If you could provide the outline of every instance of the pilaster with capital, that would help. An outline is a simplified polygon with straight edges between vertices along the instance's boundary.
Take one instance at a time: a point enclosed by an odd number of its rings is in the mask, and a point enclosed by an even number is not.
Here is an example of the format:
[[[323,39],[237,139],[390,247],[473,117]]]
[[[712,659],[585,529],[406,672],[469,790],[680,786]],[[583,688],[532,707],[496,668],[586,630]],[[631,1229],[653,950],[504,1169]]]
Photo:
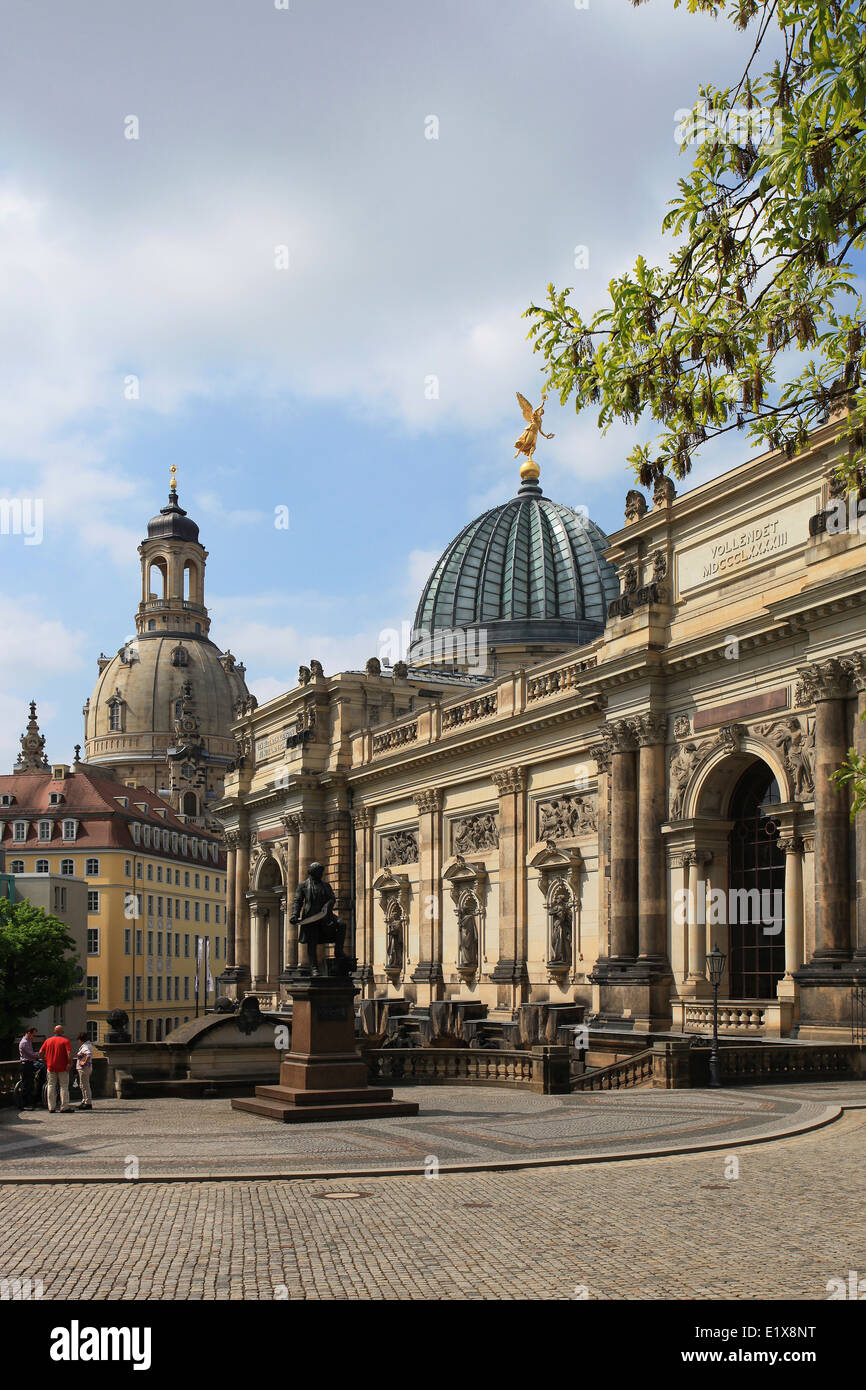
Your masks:
[[[610,960],[622,963],[635,960],[638,952],[637,887],[637,739],[634,720],[618,720],[607,726],[611,747],[611,838],[610,849],[611,871],[610,947]]]
[[[442,812],[443,796],[440,788],[434,787],[418,791],[414,796],[419,816],[419,961],[411,978],[416,985],[418,1003],[426,1005],[444,996],[444,979],[442,963],[442,901],[441,882],[443,862],[442,833]]]
[[[238,831],[228,830],[224,835],[227,853],[226,860],[225,902],[226,940],[226,967],[233,967],[237,965],[236,952],[236,898],[237,852],[239,841]]]
[[[355,880],[354,889],[356,930],[355,949],[365,994],[372,988],[373,942],[374,915],[372,882],[374,877],[373,848],[373,813],[368,807],[353,809],[352,818],[355,840]]]
[[[250,855],[250,835],[248,831],[238,830],[237,837],[235,886],[235,918],[236,966],[246,973],[250,973],[251,961],[250,920],[247,893],[249,885]]]
[[[665,793],[665,747],[667,720],[664,715],[651,711],[635,719],[635,731],[639,748],[638,817],[638,943],[640,960],[661,965],[666,961],[667,909],[667,878],[665,858],[660,836],[660,827],[666,816]]]
[[[526,769],[521,765],[494,771],[491,776],[499,797],[499,957],[491,977],[498,987],[498,1002],[500,1007],[513,1008],[524,1001],[528,987],[527,953],[528,949],[526,881],[525,867],[528,850],[528,834],[526,804]]]
[[[286,833],[286,892],[284,918],[284,945],[283,952],[285,969],[293,968],[298,965],[298,924],[290,922],[292,902],[300,880],[299,857],[299,842],[300,828],[294,815],[288,815],[281,820]]]

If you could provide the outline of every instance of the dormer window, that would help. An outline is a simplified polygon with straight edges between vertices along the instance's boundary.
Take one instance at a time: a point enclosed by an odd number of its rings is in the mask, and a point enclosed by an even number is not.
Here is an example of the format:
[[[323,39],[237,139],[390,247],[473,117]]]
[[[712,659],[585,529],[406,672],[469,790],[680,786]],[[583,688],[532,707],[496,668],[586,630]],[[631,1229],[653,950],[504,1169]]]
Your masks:
[[[63,821],[62,833],[64,841],[73,840],[77,838],[78,821],[74,819],[68,819]]]
[[[108,702],[109,718],[109,731],[123,731],[125,719],[125,703],[118,687]]]
[[[0,798],[0,805],[7,807],[14,804],[15,798],[10,794],[3,794]]]
[[[53,806],[60,805],[64,800],[63,794],[56,792],[49,793],[49,804]]]
[[[149,848],[151,841],[151,829],[149,825],[144,825],[143,830],[143,841],[145,846]]]
[[[175,667],[186,667],[189,663],[189,655],[186,649],[180,643],[171,651],[171,664]]]
[[[25,821],[15,821],[13,824],[13,840],[17,842],[24,842],[27,838],[27,829],[28,823]]]
[[[129,806],[129,802],[127,797],[119,797],[115,798],[119,805],[125,809]]]
[[[135,822],[131,825],[131,832],[133,841],[136,846],[140,844],[141,827],[139,823]]]
[[[181,835],[181,854],[186,855],[188,851],[188,843],[186,835]]]
[[[50,841],[52,837],[52,830],[53,826],[51,820],[40,820],[38,823],[38,837],[39,841]]]

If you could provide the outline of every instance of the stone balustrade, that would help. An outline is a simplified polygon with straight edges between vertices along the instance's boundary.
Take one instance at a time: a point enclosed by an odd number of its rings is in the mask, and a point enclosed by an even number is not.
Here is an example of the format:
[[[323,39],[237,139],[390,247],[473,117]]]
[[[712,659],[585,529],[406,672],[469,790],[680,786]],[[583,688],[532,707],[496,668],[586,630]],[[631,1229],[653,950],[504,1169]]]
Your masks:
[[[414,720],[387,729],[382,732],[372,736],[372,757],[381,756],[415,741],[418,735],[418,721]]]
[[[464,701],[460,704],[443,708],[442,715],[442,728],[443,732],[472,723],[480,719],[496,715],[498,708],[498,696],[496,691]]]
[[[576,1077],[572,1079],[572,1091],[592,1091],[615,1090],[652,1084],[654,1072],[654,1049],[651,1047],[640,1051],[625,1059]]]
[[[498,1085],[526,1089],[545,1094],[564,1094],[570,1090],[568,1049],[564,1047],[535,1047],[529,1051],[433,1047],[368,1049],[363,1052],[368,1068],[370,1084],[386,1084],[459,1085],[463,1084]]]
[[[554,695],[565,693],[579,685],[581,676],[596,665],[596,658],[588,658],[578,662],[572,662],[529,679],[527,683],[527,704]]]
[[[720,1033],[741,1033],[762,1034],[765,1028],[767,1010],[760,1004],[752,1002],[719,1001],[719,1015],[718,1028]],[[685,1032],[712,1033],[713,1023],[713,1007],[710,1003],[687,1003],[685,1010]]]

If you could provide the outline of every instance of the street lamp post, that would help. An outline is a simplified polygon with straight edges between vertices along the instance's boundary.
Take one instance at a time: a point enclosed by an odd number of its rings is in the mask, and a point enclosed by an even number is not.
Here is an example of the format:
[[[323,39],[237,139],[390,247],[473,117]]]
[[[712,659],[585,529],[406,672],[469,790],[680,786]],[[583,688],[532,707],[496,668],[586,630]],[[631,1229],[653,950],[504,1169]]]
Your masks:
[[[707,974],[713,989],[713,1040],[709,1063],[710,1088],[721,1088],[721,1081],[718,1042],[718,993],[727,957],[715,944],[706,957]]]

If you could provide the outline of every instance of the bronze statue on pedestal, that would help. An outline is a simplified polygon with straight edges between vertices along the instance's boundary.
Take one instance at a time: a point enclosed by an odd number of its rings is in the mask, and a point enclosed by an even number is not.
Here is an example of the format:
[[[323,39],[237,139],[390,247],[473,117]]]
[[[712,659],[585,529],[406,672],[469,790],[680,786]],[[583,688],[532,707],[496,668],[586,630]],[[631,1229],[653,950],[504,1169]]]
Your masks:
[[[318,949],[320,943],[333,943],[335,947],[335,960],[342,962],[347,959],[343,950],[346,926],[334,913],[335,894],[330,885],[323,880],[324,866],[320,863],[314,862],[309,865],[309,876],[304,882],[300,883],[294,897],[290,921],[293,925],[300,923],[299,942],[306,945],[308,961],[312,977],[320,976]]]

